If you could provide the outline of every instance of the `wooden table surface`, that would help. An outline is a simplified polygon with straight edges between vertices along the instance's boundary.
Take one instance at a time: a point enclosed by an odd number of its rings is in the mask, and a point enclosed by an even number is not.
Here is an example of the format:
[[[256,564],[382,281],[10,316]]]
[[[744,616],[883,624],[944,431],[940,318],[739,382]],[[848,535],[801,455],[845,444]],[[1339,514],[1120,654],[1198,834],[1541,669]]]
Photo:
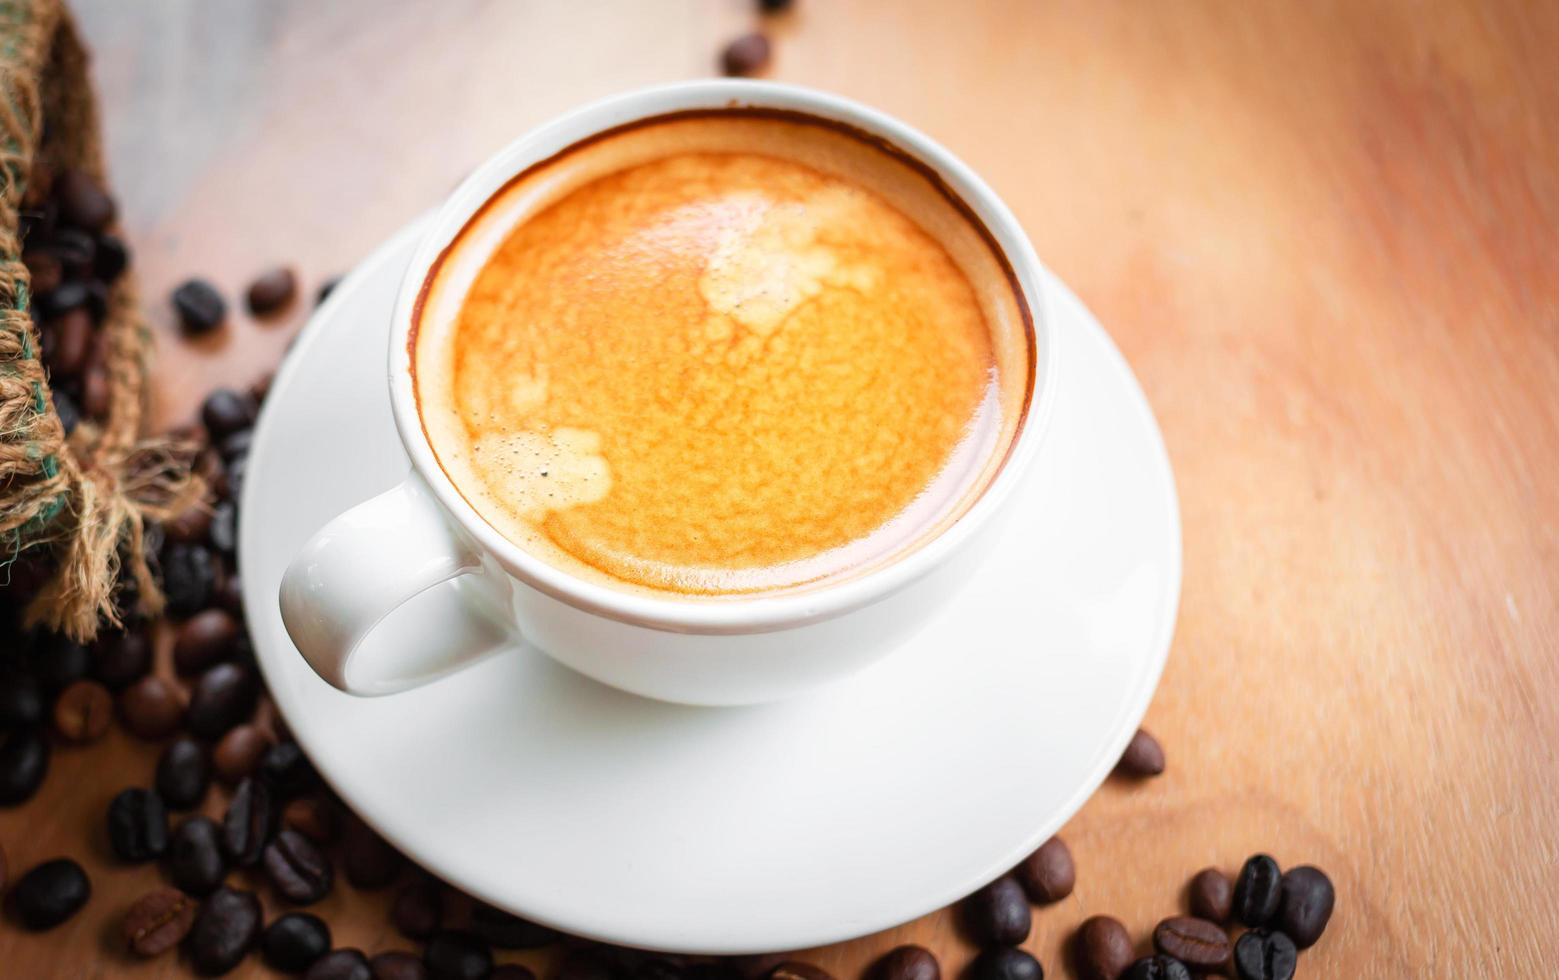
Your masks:
[[[1559,5],[1537,2],[985,2],[804,0],[769,26],[777,45],[771,76],[840,92],[886,109],[933,135],[983,173],[1021,218],[1043,259],[1093,308],[1129,358],[1158,414],[1176,471],[1184,516],[1185,584],[1174,650],[1146,723],[1168,747],[1169,773],[1145,785],[1107,783],[1063,831],[1080,865],[1075,895],[1038,913],[1030,943],[1052,976],[1066,976],[1061,943],[1086,915],[1113,912],[1145,940],[1155,921],[1181,908],[1184,881],[1204,864],[1234,868],[1254,850],[1328,869],[1340,893],[1331,931],[1301,962],[1302,977],[1548,977],[1559,936],[1559,486]],[[638,85],[710,74],[721,43],[757,20],[746,2],[250,2],[76,0],[105,100],[111,158],[138,272],[161,343],[155,414],[164,425],[186,420],[211,385],[249,382],[273,363],[307,311],[262,326],[239,313],[222,336],[193,346],[174,337],[165,291],[188,274],[206,274],[235,298],[252,274],[279,260],[296,265],[310,291],[444,195],[468,169],[517,134],[580,102]],[[61,749],[41,797],[0,817],[13,869],[64,852],[93,867],[96,897],[72,924],[40,937],[0,924],[0,975],[18,978],[185,975],[172,958],[132,965],[113,938],[125,905],[158,879],[155,870],[113,868],[102,856],[102,806],[124,782],[148,780],[156,750],[118,737],[86,750]],[[809,957],[846,979],[899,941],[931,946],[950,976],[970,955],[948,911]],[[384,896],[341,887],[323,906],[340,942],[374,950],[406,945],[387,927]]]

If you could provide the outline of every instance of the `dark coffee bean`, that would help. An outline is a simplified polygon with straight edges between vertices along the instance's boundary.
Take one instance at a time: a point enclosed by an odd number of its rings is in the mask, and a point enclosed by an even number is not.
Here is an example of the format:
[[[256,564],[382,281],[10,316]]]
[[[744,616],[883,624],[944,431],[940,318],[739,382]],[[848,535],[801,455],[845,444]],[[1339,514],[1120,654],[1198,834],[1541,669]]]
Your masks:
[[[198,901],[175,889],[158,889],[144,895],[134,903],[126,913],[122,929],[125,942],[130,950],[143,957],[154,957],[178,945],[191,928],[198,910]]]
[[[146,630],[133,627],[127,630],[101,634],[92,646],[92,673],[94,678],[113,691],[121,690],[147,674],[152,666],[152,642]]]
[[[444,931],[434,935],[428,942],[424,952],[424,962],[434,980],[484,980],[492,970],[492,955],[486,943],[471,933],[456,931]]]
[[[343,842],[342,859],[347,880],[360,889],[374,889],[386,886],[394,880],[404,863],[403,856],[370,828],[357,819],[348,822]]]
[[[219,451],[224,461],[229,461],[248,456],[252,448],[254,437],[254,429],[250,426],[233,432],[221,440],[218,446]]]
[[[873,980],[941,980],[940,966],[936,958],[929,950],[917,945],[901,945],[883,956],[873,968]]]
[[[0,894],[3,894],[8,881],[8,864],[3,847],[0,847]]]
[[[296,830],[318,843],[328,843],[334,840],[336,833],[336,822],[333,804],[314,795],[290,801],[284,808],[282,818],[283,824]]]
[[[171,835],[167,864],[170,878],[174,885],[189,894],[201,897],[211,894],[222,882],[228,872],[228,863],[222,847],[220,829],[214,821],[202,815],[197,815],[184,820]]]
[[[314,788],[320,782],[313,766],[296,742],[284,741],[268,747],[259,760],[258,771],[271,785],[281,799],[291,799]]]
[[[1024,941],[1030,933],[1032,916],[1029,904],[1020,885],[1011,876],[1003,876],[972,895],[964,902],[964,919],[970,935],[980,946],[1016,945]]]
[[[394,951],[379,954],[371,959],[370,964],[374,980],[427,980],[429,974],[426,966],[421,959],[410,953],[399,951]]]
[[[331,951],[311,965],[304,975],[304,980],[373,980],[373,974],[366,957],[360,950],[347,948]]]
[[[1293,942],[1297,949],[1303,950],[1313,945],[1322,935],[1330,919],[1335,903],[1335,891],[1330,880],[1324,872],[1312,866],[1301,866],[1288,870],[1282,877],[1278,923],[1281,929]]]
[[[50,750],[48,741],[37,728],[18,728],[0,737],[0,805],[14,805],[31,798],[43,782],[48,769]]]
[[[235,571],[225,576],[221,588],[215,598],[219,607],[235,617],[242,617],[244,613],[240,575]]]
[[[276,830],[277,814],[269,786],[263,781],[250,776],[239,783],[233,795],[223,823],[223,841],[226,854],[239,866],[247,867],[258,863],[265,848]]]
[[[631,973],[631,980],[687,980],[687,972],[680,966],[665,959],[659,958],[650,958],[635,965]],[[498,972],[496,968],[492,977],[498,977]]]
[[[224,388],[211,391],[201,406],[201,420],[213,442],[218,443],[233,433],[251,427],[255,421],[256,407],[253,400],[247,393]]]
[[[496,966],[489,975],[488,980],[536,980],[534,973],[523,965],[511,963]],[[671,980],[671,978],[662,978],[662,980]]]
[[[50,371],[51,380],[58,378],[75,378],[86,368],[93,341],[93,322],[90,314],[84,306],[65,311],[48,323],[48,328],[52,333],[52,341],[47,352],[47,365]]]
[[[242,626],[234,616],[222,609],[206,609],[190,617],[180,628],[176,638],[173,657],[176,670],[182,675],[197,673],[220,661],[230,657],[242,633]]]
[[[11,892],[10,899],[17,920],[27,929],[37,931],[53,928],[70,918],[86,904],[91,894],[90,881],[80,865],[69,858],[57,858],[38,865],[19,878]]]
[[[1289,980],[1294,976],[1297,963],[1297,947],[1285,933],[1263,929],[1254,929],[1243,934],[1235,945],[1234,958],[1237,975],[1241,980]]]
[[[1122,980],[1193,980],[1188,966],[1173,958],[1162,955],[1156,955],[1138,960],[1129,967],[1122,976]]]
[[[159,739],[172,734],[183,721],[185,707],[183,694],[172,682],[151,673],[121,692],[118,701],[120,716],[126,728],[132,733],[144,739]]]
[[[228,731],[217,744],[212,755],[213,767],[219,779],[229,784],[235,784],[240,780],[254,773],[261,757],[270,746],[270,738],[264,729],[254,724],[242,724]]]
[[[68,275],[75,278],[88,279],[92,275],[96,249],[96,244],[93,236],[78,229],[64,228],[56,232],[47,247],[60,261]]]
[[[1100,915],[1084,920],[1073,940],[1072,955],[1079,980],[1118,980],[1135,958],[1134,944],[1124,925],[1116,918]]]
[[[771,14],[783,12],[789,10],[792,5],[792,0],[759,0],[759,7],[765,13]]]
[[[1227,965],[1232,951],[1230,939],[1222,927],[1211,921],[1189,916],[1177,916],[1160,921],[1153,933],[1154,948],[1160,953],[1179,960],[1190,967],[1206,970],[1220,970]]]
[[[93,275],[104,282],[112,284],[127,268],[129,261],[129,253],[123,241],[117,236],[110,234],[98,235],[95,251]]]
[[[186,942],[190,962],[198,974],[205,976],[222,975],[237,966],[257,941],[261,928],[261,906],[255,895],[244,891],[223,887],[214,892],[202,903]]]
[[[800,961],[791,960],[783,962],[774,967],[768,974],[769,980],[835,980],[832,974],[812,964]]]
[[[64,267],[59,258],[51,252],[41,248],[30,248],[23,253],[22,259],[29,272],[33,296],[40,296],[50,293],[60,285],[64,277]]]
[[[327,924],[316,915],[300,912],[291,912],[278,917],[265,928],[260,940],[260,951],[266,963],[277,970],[288,973],[301,973],[331,950],[331,934]]]
[[[150,790],[139,788],[123,790],[112,799],[107,812],[107,825],[109,841],[114,852],[121,860],[129,862],[143,862],[157,858],[168,849],[168,823],[166,810],[160,798]]]
[[[750,33],[737,38],[728,44],[721,56],[722,70],[728,76],[748,76],[761,70],[768,64],[771,54],[770,41],[761,33]]]
[[[225,474],[225,486],[227,499],[240,500],[247,470],[248,457],[237,457],[227,463]]]
[[[155,788],[169,807],[180,810],[194,808],[203,800],[210,781],[210,772],[205,749],[199,742],[186,736],[173,741],[162,753],[156,769]]]
[[[30,675],[13,670],[0,677],[0,731],[20,727],[32,727],[41,723],[45,715],[45,700],[42,685]],[[8,635],[4,640],[11,641]]]
[[[223,324],[226,314],[226,303],[213,285],[202,279],[191,279],[178,286],[172,294],[172,303],[179,317],[183,331],[190,336],[202,335],[215,330]]]
[[[1229,922],[1231,913],[1233,885],[1228,876],[1218,869],[1210,867],[1202,870],[1192,879],[1189,888],[1189,903],[1191,912],[1197,917],[1221,924]]]
[[[1075,866],[1069,848],[1059,837],[1052,837],[1014,869],[1014,875],[1032,901],[1043,904],[1059,901],[1072,893],[1076,878]]]
[[[328,893],[333,883],[332,869],[328,860],[315,844],[303,835],[284,828],[264,850],[262,860],[267,876],[278,894],[293,904],[306,905],[319,900]]]
[[[206,540],[212,517],[212,509],[203,503],[197,503],[163,525],[164,532],[168,540],[186,543],[198,543]]]
[[[691,965],[685,970],[686,980],[747,980],[747,976],[740,967],[730,960],[723,959],[710,962],[702,962]],[[608,961],[613,977],[620,977],[623,972],[618,964]]]
[[[247,667],[230,663],[220,663],[207,670],[195,683],[187,713],[187,726],[192,733],[201,738],[214,739],[247,720],[253,715],[259,697],[259,683],[254,671]]]
[[[54,321],[74,310],[86,310],[90,316],[90,305],[93,298],[85,282],[78,279],[66,278],[51,291],[40,296],[37,307],[47,321]]]
[[[208,529],[208,539],[213,547],[226,558],[235,559],[237,554],[237,507],[232,501],[220,503],[214,511],[211,523]]]
[[[1116,772],[1133,778],[1144,778],[1158,775],[1165,771],[1166,763],[1164,751],[1156,739],[1145,730],[1139,729],[1128,744],[1117,765]]]
[[[967,980],[1043,980],[1044,972],[1040,962],[1026,951],[1013,947],[999,946],[983,950],[968,967]]]
[[[51,391],[51,397],[64,434],[68,436],[73,432],[80,421],[82,413],[72,398],[58,387]]]
[[[553,974],[552,980],[622,980],[622,971],[602,950],[586,947],[570,951],[558,965]],[[702,966],[720,967],[722,964],[698,964]],[[695,969],[691,968],[686,972],[690,979]]]
[[[289,267],[275,267],[264,272],[251,283],[246,294],[248,306],[252,313],[262,316],[270,314],[288,305],[294,298],[297,288],[296,276]]]
[[[1266,854],[1257,854],[1247,860],[1236,879],[1232,900],[1232,909],[1234,916],[1240,923],[1253,928],[1267,923],[1277,914],[1281,897],[1281,871],[1276,860]]]
[[[419,880],[411,883],[400,890],[393,903],[391,910],[391,920],[395,927],[402,935],[415,940],[426,939],[438,930],[442,922],[442,903],[438,886],[429,880]]]
[[[513,950],[537,948],[556,941],[559,937],[554,930],[495,908],[484,903],[476,903],[471,912],[470,930],[496,948]]]
[[[58,223],[58,203],[51,199],[18,212],[18,230],[24,243],[30,240],[41,240],[51,235]]]
[[[59,202],[61,218],[73,226],[93,232],[101,231],[114,221],[116,214],[115,203],[98,180],[85,172],[72,169],[58,174],[53,185],[53,198]]]
[[[102,282],[95,280],[87,280],[86,287],[88,295],[87,308],[91,314],[95,324],[101,326],[105,319],[110,299],[108,288]],[[99,343],[104,345],[107,341],[100,336]]]
[[[31,674],[43,685],[45,690],[51,693],[59,692],[72,683],[87,676],[91,667],[91,656],[86,646],[61,637],[50,637],[33,656],[30,661]]]
[[[207,607],[215,588],[218,572],[215,558],[205,546],[170,541],[161,551],[160,562],[163,589],[167,600],[166,608],[169,615],[176,617],[190,616]]]
[[[325,280],[320,286],[316,294],[316,304],[322,304],[330,295],[340,283],[343,277],[341,276],[334,276]]]

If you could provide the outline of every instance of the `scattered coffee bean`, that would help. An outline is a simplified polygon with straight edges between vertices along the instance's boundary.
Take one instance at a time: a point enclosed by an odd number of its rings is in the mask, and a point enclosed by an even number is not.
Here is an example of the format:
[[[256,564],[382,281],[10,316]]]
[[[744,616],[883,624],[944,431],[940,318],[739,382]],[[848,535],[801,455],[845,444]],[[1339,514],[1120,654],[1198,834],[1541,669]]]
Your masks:
[[[335,839],[336,823],[333,805],[321,798],[311,796],[293,800],[285,806],[282,818],[283,824],[294,829],[318,843],[329,843]]]
[[[43,686],[46,691],[52,693],[61,691],[72,683],[87,676],[91,667],[91,656],[87,647],[61,637],[52,637],[35,656],[31,663],[31,673]]]
[[[384,887],[391,883],[398,874],[404,862],[402,855],[359,819],[352,819],[347,825],[343,843],[342,860],[347,879],[357,888],[369,890]]]
[[[1143,778],[1159,775],[1165,771],[1166,763],[1164,751],[1156,739],[1144,729],[1139,729],[1128,744],[1116,767],[1116,772],[1135,778]]]
[[[49,324],[52,335],[52,343],[45,352],[51,378],[72,378],[77,376],[86,368],[93,341],[93,320],[85,305],[64,311]]]
[[[434,980],[484,980],[492,970],[492,956],[487,944],[474,934],[457,931],[442,931],[430,938],[424,952],[424,962]]]
[[[645,960],[635,965],[630,975],[632,980],[688,980],[687,973],[682,967],[666,959],[656,957]],[[744,977],[756,973],[762,975],[760,970],[744,971]],[[494,976],[498,975],[495,968]]]
[[[832,974],[812,964],[800,961],[789,960],[779,964],[769,971],[768,976],[769,980],[835,980]]]
[[[964,903],[964,919],[970,935],[981,946],[1017,945],[1029,937],[1032,920],[1031,910],[1022,888],[1011,875],[999,878],[970,896]]]
[[[317,774],[304,752],[294,741],[284,741],[267,747],[258,762],[258,771],[273,787],[279,797],[283,799],[290,799],[310,790],[318,784]]]
[[[621,980],[622,971],[618,967],[602,950],[586,947],[570,951],[558,965],[553,974],[551,980]],[[687,972],[690,980],[694,969],[690,968]]]
[[[202,403],[201,420],[213,442],[220,442],[229,435],[252,426],[255,420],[256,406],[248,393],[222,387],[210,393]]]
[[[201,905],[186,942],[189,959],[198,974],[216,977],[233,969],[256,943],[261,930],[261,906],[255,895],[244,891],[223,887],[211,894]]]
[[[172,294],[172,302],[179,317],[183,331],[189,336],[200,336],[218,328],[224,323],[226,312],[226,303],[213,285],[202,279],[191,279],[178,286]]]
[[[315,915],[301,912],[291,912],[278,917],[265,928],[260,940],[260,951],[266,963],[277,970],[288,973],[301,973],[330,951],[331,933],[326,923]]]
[[[214,821],[202,814],[185,819],[173,832],[170,839],[167,864],[170,879],[175,886],[187,893],[199,897],[211,894],[222,882],[228,872],[228,862],[223,850],[220,829]]]
[[[1059,837],[1052,837],[1014,869],[1014,875],[1032,901],[1042,904],[1057,902],[1071,894],[1075,885],[1076,875],[1075,866],[1069,848]]]
[[[239,866],[248,867],[259,862],[266,846],[274,833],[277,815],[269,786],[263,781],[250,776],[241,781],[233,795],[223,823],[223,841],[226,854]]]
[[[295,831],[282,829],[264,850],[262,857],[265,872],[278,894],[293,904],[306,905],[322,899],[329,891],[333,882],[332,868],[327,858],[311,840]]]
[[[45,317],[51,320],[59,318],[69,311],[86,308],[92,299],[86,283],[78,279],[65,278],[55,289],[46,294],[39,296],[38,307]]]
[[[212,608],[204,610],[190,617],[179,629],[174,646],[174,662],[176,671],[182,675],[197,674],[231,655],[242,633],[242,626],[236,617],[226,611]]]
[[[169,834],[166,810],[160,798],[152,791],[140,788],[131,788],[122,791],[113,798],[107,812],[107,826],[109,841],[114,852],[122,861],[139,863],[155,859],[167,850]]]
[[[116,215],[116,204],[97,179],[81,170],[65,170],[55,179],[52,191],[54,199],[59,202],[61,217],[74,226],[94,232],[102,231],[113,222]]]
[[[1044,972],[1038,960],[1022,949],[1008,946],[998,946],[983,950],[971,964],[966,975],[968,980],[1043,980]]]
[[[56,255],[41,249],[29,249],[23,253],[22,260],[29,271],[33,295],[39,296],[53,292],[61,284],[64,274],[63,266]]]
[[[496,966],[489,975],[488,980],[536,980],[534,973],[523,965],[511,963]]]
[[[221,737],[212,754],[213,767],[219,779],[229,784],[234,784],[255,772],[261,757],[271,745],[268,734],[260,726],[250,723],[236,726]]]
[[[399,951],[393,951],[375,955],[370,961],[370,966],[374,980],[428,980],[428,969],[421,959],[410,953]]]
[[[45,714],[45,700],[42,686],[30,675],[13,671],[0,678],[0,730],[34,726],[42,722]]]
[[[514,950],[529,949],[544,946],[558,939],[556,931],[478,901],[472,909],[469,930],[496,948]]]
[[[1227,933],[1217,923],[1190,916],[1177,916],[1160,921],[1153,933],[1154,948],[1160,953],[1179,960],[1188,966],[1204,970],[1220,970],[1227,965],[1231,954],[1231,944]]]
[[[246,294],[248,306],[252,313],[262,316],[272,313],[288,305],[293,299],[296,293],[297,285],[296,276],[289,267],[275,267],[264,272],[251,283]]]
[[[243,604],[240,575],[236,571],[226,575],[216,597],[217,606],[235,617],[241,617],[243,613]]]
[[[1254,929],[1243,933],[1235,945],[1234,958],[1237,975],[1241,980],[1290,980],[1294,975],[1297,963],[1297,947],[1285,933],[1263,929]]]
[[[1323,933],[1330,919],[1335,903],[1335,891],[1329,877],[1319,869],[1312,866],[1300,866],[1285,872],[1281,882],[1281,894],[1278,922],[1282,932],[1292,940],[1297,949],[1303,950],[1315,944]]]
[[[201,545],[170,541],[161,551],[160,562],[163,589],[167,602],[166,609],[169,615],[176,617],[190,616],[207,607],[214,592],[219,571],[217,563],[211,552]]]
[[[204,747],[192,738],[182,735],[164,750],[158,762],[155,777],[155,787],[167,806],[179,810],[194,808],[203,800],[210,781],[209,767]]]
[[[90,899],[91,887],[87,875],[78,863],[68,858],[57,858],[37,865],[20,878],[11,891],[10,899],[16,918],[27,929],[37,931],[53,928],[73,916]]]
[[[50,753],[49,744],[37,728],[19,728],[0,736],[0,805],[11,805],[21,803],[32,797],[41,785],[47,773]]]
[[[215,739],[252,716],[259,697],[259,682],[253,671],[244,666],[230,663],[220,663],[208,669],[195,683],[187,714],[187,725],[192,734],[202,738]]]
[[[874,967],[872,980],[941,980],[939,963],[934,955],[924,947],[906,944],[895,948],[883,956]]]
[[[101,634],[92,647],[92,676],[113,691],[121,690],[147,674],[152,666],[152,645],[150,636],[142,628],[132,628],[127,630]]]
[[[757,73],[767,66],[771,56],[771,46],[767,37],[757,32],[741,36],[729,43],[722,53],[721,60],[723,72],[728,76],[747,76]]]
[[[431,881],[425,879],[412,882],[400,890],[391,907],[391,920],[397,930],[403,935],[414,940],[426,939],[438,930],[442,922],[442,904],[439,887]]]
[[[1178,960],[1161,954],[1140,959],[1130,965],[1122,976],[1122,980],[1193,980],[1189,968]]]
[[[373,980],[373,974],[366,957],[360,950],[347,948],[331,951],[313,963],[304,974],[304,980]]]
[[[187,509],[177,517],[163,525],[164,532],[169,540],[187,543],[200,542],[206,539],[212,516],[211,508],[203,503],[197,503]]]
[[[1257,854],[1248,859],[1243,866],[1236,880],[1232,900],[1232,913],[1240,923],[1252,928],[1264,925],[1276,915],[1281,897],[1281,871],[1276,860],[1266,854]]]
[[[55,730],[66,741],[82,744],[94,741],[102,737],[109,728],[113,714],[113,697],[105,686],[93,680],[81,680],[70,685],[59,696],[54,705],[53,716]]]
[[[228,558],[236,558],[237,550],[237,508],[230,500],[218,505],[213,513],[212,521],[208,529],[208,540],[219,553]]]
[[[1073,939],[1072,954],[1076,971],[1080,980],[1118,980],[1135,958],[1134,944],[1124,925],[1117,918],[1101,915],[1084,920]]]
[[[136,954],[145,957],[157,956],[180,943],[192,926],[198,910],[198,902],[176,889],[158,889],[144,895],[134,903],[126,913],[122,930],[126,945]]]
[[[159,739],[174,733],[184,718],[184,700],[182,692],[171,682],[154,674],[149,674],[121,692],[118,701],[121,720],[130,732],[144,739]]]
[[[1228,923],[1231,915],[1233,885],[1228,876],[1218,869],[1210,867],[1202,870],[1192,879],[1189,888],[1189,903],[1192,914],[1200,918],[1220,924]]]
[[[129,265],[129,252],[123,241],[117,236],[110,234],[102,234],[97,237],[94,259],[93,275],[101,281],[112,285]]]

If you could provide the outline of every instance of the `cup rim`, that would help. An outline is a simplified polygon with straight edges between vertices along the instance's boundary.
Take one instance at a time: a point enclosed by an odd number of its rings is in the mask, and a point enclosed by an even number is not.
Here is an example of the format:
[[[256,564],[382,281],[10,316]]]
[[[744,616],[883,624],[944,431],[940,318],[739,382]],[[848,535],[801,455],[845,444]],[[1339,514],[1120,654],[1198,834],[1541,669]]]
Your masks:
[[[433,215],[402,279],[391,330],[388,376],[395,425],[413,466],[450,517],[515,579],[582,611],[621,622],[664,631],[700,634],[746,634],[786,629],[831,618],[864,607],[922,577],[951,555],[1004,505],[1030,465],[1047,426],[1054,400],[1057,362],[1051,303],[1041,264],[1026,234],[1008,207],[972,169],[930,137],[883,112],[841,96],[791,84],[743,79],[704,79],[639,88],[586,104],[524,133],[469,173]],[[911,552],[879,568],[834,584],[779,594],[696,599],[657,596],[610,588],[568,573],[521,549],[480,516],[448,478],[426,437],[416,399],[409,336],[422,290],[438,258],[483,205],[519,172],[591,136],[618,125],[681,111],[768,107],[846,124],[883,140],[933,170],[984,225],[1011,267],[1032,320],[1035,366],[1033,386],[1009,456],[976,501],[952,525]]]

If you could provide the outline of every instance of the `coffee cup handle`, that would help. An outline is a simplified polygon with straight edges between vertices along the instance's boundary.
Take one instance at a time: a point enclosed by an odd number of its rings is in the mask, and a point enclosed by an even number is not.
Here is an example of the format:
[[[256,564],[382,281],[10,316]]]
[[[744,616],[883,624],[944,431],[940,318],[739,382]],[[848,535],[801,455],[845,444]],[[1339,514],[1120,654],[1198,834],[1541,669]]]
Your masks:
[[[384,695],[417,686],[497,651],[509,638],[500,626],[484,621],[444,637],[436,644],[417,641],[418,649],[397,649],[397,636],[379,637],[371,663],[353,662],[364,639],[396,608],[431,588],[458,577],[482,572],[478,552],[451,526],[427,485],[414,470],[403,483],[338,515],[313,536],[292,561],[283,576],[279,597],[283,624],[296,647],[318,675],[336,688],[355,695]]]

